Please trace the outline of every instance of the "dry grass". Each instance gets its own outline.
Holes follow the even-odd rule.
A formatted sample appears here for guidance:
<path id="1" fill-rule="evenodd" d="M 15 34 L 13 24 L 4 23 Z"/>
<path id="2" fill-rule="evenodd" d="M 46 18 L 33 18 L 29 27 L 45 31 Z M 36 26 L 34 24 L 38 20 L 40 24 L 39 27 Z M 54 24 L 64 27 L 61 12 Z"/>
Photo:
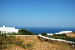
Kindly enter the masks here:
<path id="1" fill-rule="evenodd" d="M 42 41 L 42 42 L 36 37 L 38 36 L 16 36 L 16 39 L 18 37 L 22 40 L 24 40 L 22 41 L 26 44 L 30 42 L 34 45 L 33 46 L 31 49 L 25 49 L 19 46 L 17 46 L 13 45 L 11 48 L 5 49 L 3 50 L 75 50 L 75 48 L 71 48 L 70 46 L 63 44 L 53 44 L 49 42 Z"/>
<path id="2" fill-rule="evenodd" d="M 69 37 L 74 37 L 75 39 L 75 33 L 67 33 L 65 34 Z"/>

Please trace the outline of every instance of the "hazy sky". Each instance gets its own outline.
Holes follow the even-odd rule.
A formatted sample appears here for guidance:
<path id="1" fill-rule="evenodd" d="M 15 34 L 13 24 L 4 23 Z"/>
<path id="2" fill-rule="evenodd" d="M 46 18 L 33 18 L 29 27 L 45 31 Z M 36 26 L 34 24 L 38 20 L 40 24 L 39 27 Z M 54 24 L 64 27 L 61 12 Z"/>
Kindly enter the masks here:
<path id="1" fill-rule="evenodd" d="M 0 26 L 4 26 L 3 25 L 7 26 L 22 27 L 75 27 L 75 0 L 0 0 Z"/>

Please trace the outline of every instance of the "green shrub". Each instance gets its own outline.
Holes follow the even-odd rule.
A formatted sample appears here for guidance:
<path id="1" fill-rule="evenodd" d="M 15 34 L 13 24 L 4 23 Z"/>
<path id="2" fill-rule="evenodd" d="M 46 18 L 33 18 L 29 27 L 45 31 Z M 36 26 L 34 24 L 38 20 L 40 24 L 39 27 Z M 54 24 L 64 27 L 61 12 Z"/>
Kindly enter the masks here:
<path id="1" fill-rule="evenodd" d="M 36 35 L 40 35 L 38 34 L 33 34 Z"/>
<path id="2" fill-rule="evenodd" d="M 19 44 L 21 47 L 26 48 L 25 44 Z"/>
<path id="3" fill-rule="evenodd" d="M 22 29 L 18 31 L 20 32 L 17 34 L 24 35 L 32 35 L 34 34 L 26 29 Z"/>
<path id="4" fill-rule="evenodd" d="M 26 46 L 26 48 L 32 48 L 33 44 L 32 45 L 30 41 Z"/>
<path id="5" fill-rule="evenodd" d="M 40 42 L 42 42 L 46 39 L 42 39 L 41 37 Z"/>
<path id="6" fill-rule="evenodd" d="M 11 32 L 13 33 L 8 32 L 10 33 L 2 33 L 5 35 L 17 35 L 19 33 Z"/>
<path id="7" fill-rule="evenodd" d="M 52 34 L 55 36 L 66 36 L 66 34 Z"/>
<path id="8" fill-rule="evenodd" d="M 48 34 L 46 33 L 41 33 L 41 35 L 46 36 Z"/>

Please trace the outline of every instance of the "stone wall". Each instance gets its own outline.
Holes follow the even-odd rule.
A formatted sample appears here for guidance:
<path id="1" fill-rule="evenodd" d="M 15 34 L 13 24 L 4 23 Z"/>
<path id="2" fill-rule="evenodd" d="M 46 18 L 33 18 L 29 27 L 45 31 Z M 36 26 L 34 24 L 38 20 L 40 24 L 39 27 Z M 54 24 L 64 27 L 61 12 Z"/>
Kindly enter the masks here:
<path id="1" fill-rule="evenodd" d="M 36 36 L 40 39 L 45 39 L 43 40 L 51 43 L 61 44 L 59 43 L 61 43 L 71 46 L 74 48 L 75 48 L 75 42 L 68 41 L 60 39 L 55 39 L 42 36 Z"/>

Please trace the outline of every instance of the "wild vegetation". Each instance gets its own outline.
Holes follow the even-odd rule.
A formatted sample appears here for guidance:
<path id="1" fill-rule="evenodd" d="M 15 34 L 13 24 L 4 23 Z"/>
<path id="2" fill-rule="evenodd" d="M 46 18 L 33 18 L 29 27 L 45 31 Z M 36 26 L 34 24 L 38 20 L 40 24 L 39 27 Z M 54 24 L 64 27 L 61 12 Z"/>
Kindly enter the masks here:
<path id="1" fill-rule="evenodd" d="M 71 37 L 69 37 L 65 34 L 59 34 L 47 35 L 47 33 L 42 33 L 41 35 L 51 38 L 57 39 L 61 39 L 70 41 L 74 41 L 75 43 L 75 38 Z"/>
<path id="2" fill-rule="evenodd" d="M 41 33 L 41 35 L 46 36 L 47 36 L 47 33 Z"/>
<path id="3" fill-rule="evenodd" d="M 24 49 L 28 48 L 32 48 L 33 44 L 32 44 L 29 42 L 28 44 L 22 43 L 24 42 L 20 40 L 22 39 L 17 38 L 14 36 L 7 36 L 3 34 L 0 34 L 0 49 L 4 49 L 9 48 L 13 45 L 17 45 L 23 47 Z"/>
<path id="4" fill-rule="evenodd" d="M 24 42 L 24 37 L 21 37 L 19 38 L 18 37 L 16 38 L 16 36 L 12 36 L 12 35 L 29 35 L 30 34 L 31 35 L 31 34 L 34 35 L 33 33 L 30 32 L 30 31 L 26 30 L 25 29 L 23 30 L 23 29 L 22 30 L 19 30 L 19 33 L 9 33 L 9 34 L 7 34 L 7 35 L 10 35 L 10 36 L 6 36 L 6 34 L 1 34 L 1 32 L 0 32 L 0 49 L 7 49 L 13 46 L 13 45 L 22 47 L 22 48 L 27 49 L 29 48 L 29 49 L 32 49 L 33 48 L 32 38 L 30 37 L 30 40 L 31 42 L 26 43 L 27 41 L 26 40 L 28 40 L 29 41 L 29 38 L 27 37 L 27 38 L 26 37 Z M 75 38 L 71 38 L 71 37 L 66 36 L 66 34 L 59 34 L 57 35 L 57 34 L 55 34 L 53 36 L 52 35 L 49 35 L 49 36 L 47 35 L 47 33 L 41 33 L 43 36 L 46 36 L 51 38 L 57 38 L 57 39 L 65 39 L 65 40 L 75 41 Z M 36 42 L 36 40 L 35 41 L 36 46 L 38 46 L 38 47 L 41 46 L 40 44 L 42 44 L 42 46 L 46 47 L 44 45 L 45 45 L 45 43 L 42 44 L 42 42 L 44 42 L 44 39 L 41 39 L 39 42 Z M 54 45 L 56 45 L 56 44 L 49 44 L 52 45 L 54 47 Z M 59 49 L 62 48 L 63 49 L 61 46 Z M 57 49 L 58 47 L 55 46 Z M 36 49 L 38 49 L 37 47 Z M 39 44 L 39 43 L 41 43 Z M 52 48 L 52 49 L 54 49 Z M 29 32 L 30 32 L 30 33 Z M 34 38 L 35 39 L 35 38 Z M 38 40 L 38 39 L 37 39 Z M 25 43 L 24 43 L 25 42 Z M 46 43 L 47 44 L 47 43 Z M 38 44 L 38 45 L 37 44 Z M 44 45 L 43 45 L 44 44 Z M 34 45 L 35 46 L 35 45 Z M 48 46 L 48 45 L 47 45 Z M 62 45 L 61 45 L 62 46 Z M 34 47 L 35 48 L 35 47 Z M 64 48 L 65 49 L 65 48 Z"/>
<path id="5" fill-rule="evenodd" d="M 0 34 L 0 50 L 2 49 L 3 50 L 75 50 L 75 48 L 73 48 L 67 45 L 63 44 L 57 44 L 46 42 L 45 43 L 44 39 L 39 40 L 37 37 L 38 36 L 12 36 L 14 35 L 10 36 L 12 35 L 8 36 L 4 35 L 5 34 Z"/>
<path id="6" fill-rule="evenodd" d="M 65 35 L 67 34 L 56 34 L 58 35 L 54 34 L 53 36 L 51 35 L 47 36 L 50 38 L 61 39 L 67 40 L 70 41 L 74 41 L 75 43 L 75 38 L 69 37 Z"/>

